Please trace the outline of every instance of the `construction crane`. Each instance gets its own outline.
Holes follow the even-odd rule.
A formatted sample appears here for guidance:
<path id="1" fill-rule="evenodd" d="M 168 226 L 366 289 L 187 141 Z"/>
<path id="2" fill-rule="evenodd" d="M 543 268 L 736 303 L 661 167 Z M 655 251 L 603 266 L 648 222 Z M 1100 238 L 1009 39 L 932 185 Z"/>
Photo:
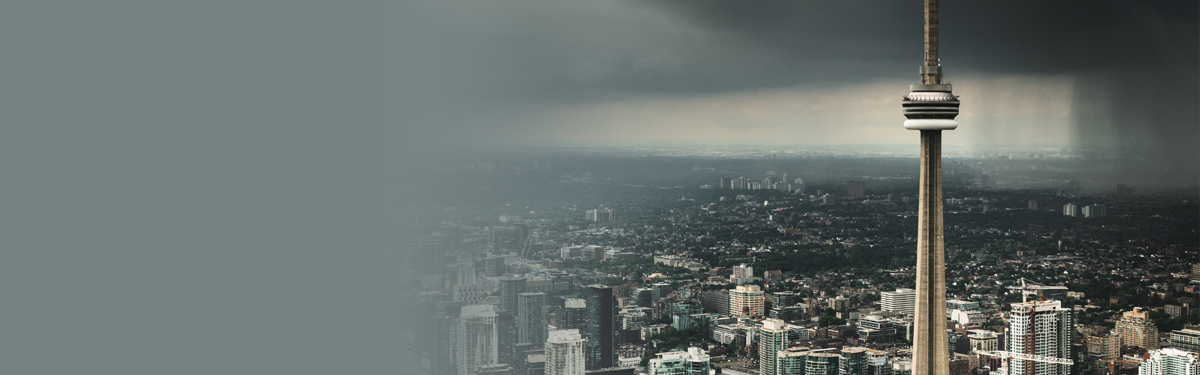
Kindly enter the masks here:
<path id="1" fill-rule="evenodd" d="M 1019 290 L 1022 294 L 1022 303 L 1028 302 L 1026 297 L 1031 294 L 1039 295 L 1039 299 L 1044 299 L 1040 291 L 1047 290 L 1065 290 L 1068 288 L 1064 286 L 1045 286 L 1030 282 L 1021 277 L 1019 286 L 1015 285 L 1006 287 L 1011 290 Z"/>
<path id="2" fill-rule="evenodd" d="M 520 254 L 522 258 L 526 258 L 529 254 L 530 247 L 538 240 L 538 230 L 534 229 L 527 237 Z"/>
<path id="3" fill-rule="evenodd" d="M 1012 370 L 1009 362 L 1014 359 L 1066 365 L 1070 366 L 1074 364 L 1072 360 L 1053 357 L 1003 351 L 982 351 L 978 353 L 985 356 L 998 357 L 1004 359 L 1003 367 L 1006 375 Z"/>
<path id="4" fill-rule="evenodd" d="M 1103 360 L 1099 361 L 1108 363 L 1109 373 L 1111 375 L 1115 375 L 1115 363 L 1130 364 L 1134 364 L 1136 365 L 1141 363 L 1141 361 L 1128 360 L 1120 359 L 1109 359 L 1107 360 Z"/>

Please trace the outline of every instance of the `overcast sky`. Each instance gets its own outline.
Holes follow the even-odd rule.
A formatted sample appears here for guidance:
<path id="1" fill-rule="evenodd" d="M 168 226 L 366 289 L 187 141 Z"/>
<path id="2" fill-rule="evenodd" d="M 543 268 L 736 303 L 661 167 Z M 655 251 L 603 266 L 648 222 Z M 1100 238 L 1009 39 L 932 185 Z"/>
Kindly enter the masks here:
<path id="1" fill-rule="evenodd" d="M 656 140 L 733 141 L 797 144 L 915 143 L 917 135 L 903 130 L 899 103 L 922 61 L 923 3 L 917 0 L 766 2 L 714 1 L 442 1 L 397 6 L 393 58 L 394 109 L 407 124 L 408 137 L 428 146 L 449 140 L 459 144 L 561 143 L 578 141 L 613 142 Z M 945 135 L 947 145 L 987 147 L 1040 145 L 1115 152 L 1164 160 L 1176 158 L 1200 169 L 1200 102 L 1198 4 L 1192 1 L 944 1 L 941 5 L 941 62 L 962 101 L 959 129 Z"/>

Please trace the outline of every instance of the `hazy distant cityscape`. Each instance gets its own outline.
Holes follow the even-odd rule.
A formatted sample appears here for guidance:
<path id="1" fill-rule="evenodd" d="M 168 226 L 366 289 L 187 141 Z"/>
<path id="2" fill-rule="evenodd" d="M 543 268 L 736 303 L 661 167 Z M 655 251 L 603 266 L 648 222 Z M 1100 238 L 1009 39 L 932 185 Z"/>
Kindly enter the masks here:
<path id="1" fill-rule="evenodd" d="M 427 374 L 542 374 L 562 366 L 583 366 L 588 373 L 704 374 L 909 374 L 917 187 L 915 154 L 891 151 L 665 148 L 524 149 L 460 155 L 430 161 L 439 171 L 409 187 L 426 202 L 404 213 L 402 250 L 397 260 L 405 319 L 400 351 L 403 362 Z M 1036 374 L 1130 374 L 1200 349 L 1198 233 L 1200 209 L 1196 195 L 1122 179 L 1118 163 L 1056 149 L 980 153 L 948 151 L 943 164 L 948 312 L 952 375 L 1016 372 Z M 1038 354 L 1074 361 L 1071 365 L 1007 359 L 995 352 L 1025 352 L 1010 331 L 1036 329 Z"/>

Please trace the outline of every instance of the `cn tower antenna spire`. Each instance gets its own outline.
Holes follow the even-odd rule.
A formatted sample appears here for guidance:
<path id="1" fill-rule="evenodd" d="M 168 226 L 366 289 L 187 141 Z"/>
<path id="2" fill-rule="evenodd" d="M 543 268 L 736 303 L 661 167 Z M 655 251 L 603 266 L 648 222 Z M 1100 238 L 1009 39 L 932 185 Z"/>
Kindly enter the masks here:
<path id="1" fill-rule="evenodd" d="M 941 84 L 940 62 L 938 56 L 938 0 L 926 0 L 924 6 L 925 23 L 924 36 L 925 63 L 922 69 L 922 84 Z"/>

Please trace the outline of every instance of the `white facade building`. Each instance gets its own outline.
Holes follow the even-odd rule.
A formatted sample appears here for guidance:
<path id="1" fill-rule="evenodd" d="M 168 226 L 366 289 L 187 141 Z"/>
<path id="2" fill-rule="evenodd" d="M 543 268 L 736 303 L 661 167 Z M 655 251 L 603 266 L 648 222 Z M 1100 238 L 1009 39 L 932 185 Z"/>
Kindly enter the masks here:
<path id="1" fill-rule="evenodd" d="M 911 316 L 915 314 L 916 295 L 914 289 L 900 288 L 893 292 L 881 292 L 881 302 L 880 300 L 881 310 L 902 313 Z"/>
<path id="2" fill-rule="evenodd" d="M 1158 350 L 1152 353 L 1149 359 L 1145 361 L 1138 367 L 1138 375 L 1200 375 L 1200 362 L 1194 354 L 1185 351 L 1169 348 Z"/>
<path id="3" fill-rule="evenodd" d="M 710 371 L 710 356 L 702 349 L 690 346 L 686 352 L 682 351 L 659 353 L 657 354 L 658 358 L 651 359 L 649 362 L 649 375 L 709 375 Z"/>
<path id="4" fill-rule="evenodd" d="M 585 370 L 585 358 L 584 353 L 586 340 L 582 338 L 578 330 L 566 330 L 550 331 L 545 344 L 545 375 L 583 375 Z"/>
<path id="5" fill-rule="evenodd" d="M 472 305 L 463 307 L 460 313 L 457 336 L 457 361 L 458 375 L 472 375 L 478 367 L 498 363 L 498 334 L 496 324 L 496 314 L 492 305 Z"/>
<path id="6" fill-rule="evenodd" d="M 1072 359 L 1072 337 L 1075 330 L 1074 315 L 1071 309 L 1062 308 L 1059 301 L 1051 300 L 1020 303 L 1013 303 L 1009 319 L 1009 329 L 1006 339 L 1008 343 L 1008 351 L 1064 359 Z M 1012 359 L 1009 363 L 1011 374 L 1058 375 L 1070 374 L 1069 365 Z M 1033 366 L 1033 372 L 1026 372 L 1027 366 Z"/>

